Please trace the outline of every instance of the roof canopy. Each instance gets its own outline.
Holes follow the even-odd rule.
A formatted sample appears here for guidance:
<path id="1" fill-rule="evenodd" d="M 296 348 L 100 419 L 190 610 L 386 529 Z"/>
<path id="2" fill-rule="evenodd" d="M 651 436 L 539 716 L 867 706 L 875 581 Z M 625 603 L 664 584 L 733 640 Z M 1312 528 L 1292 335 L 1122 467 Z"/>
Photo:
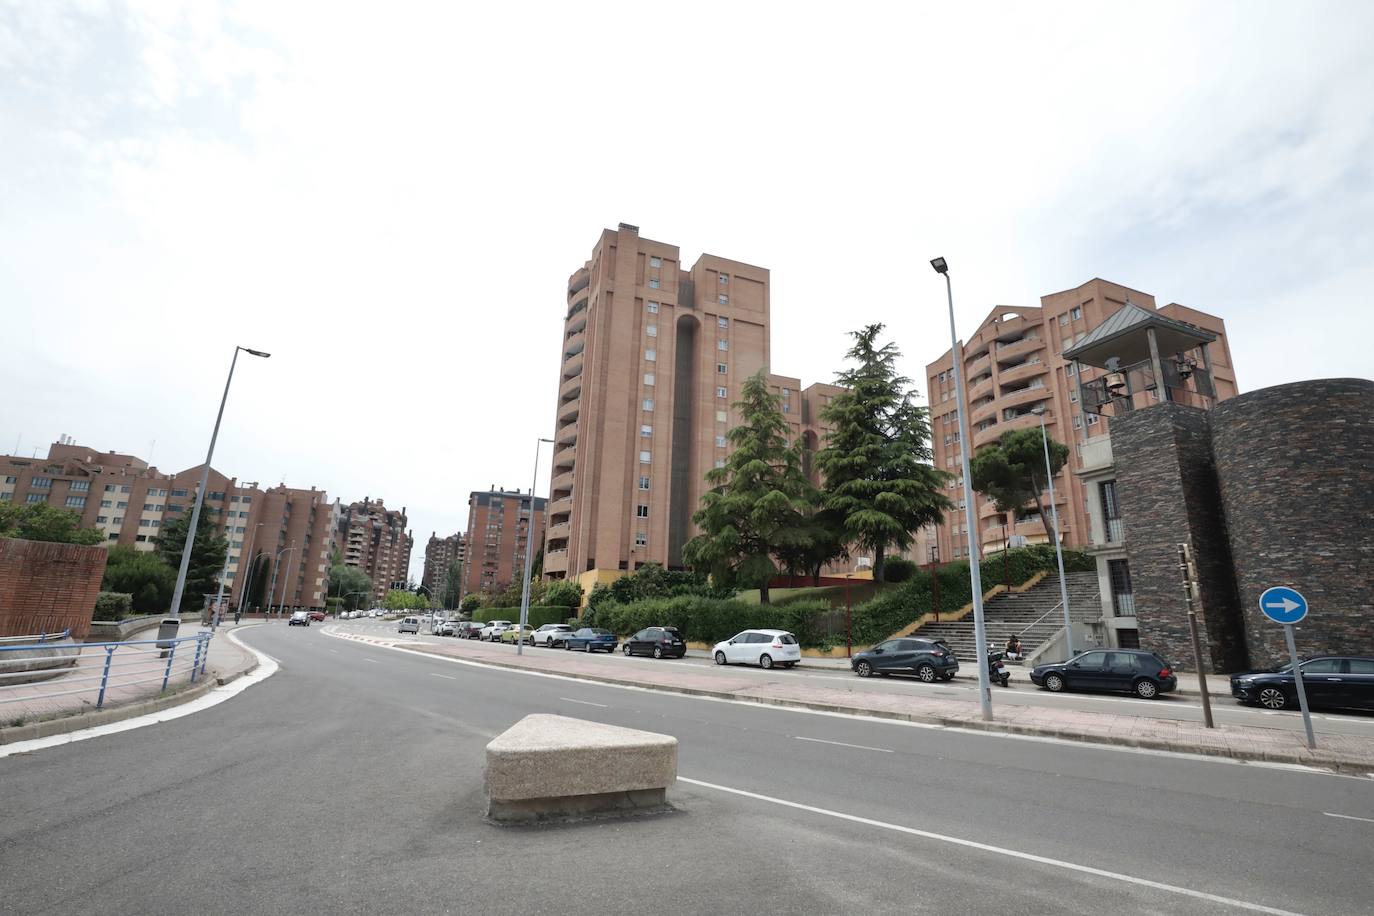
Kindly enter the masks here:
<path id="1" fill-rule="evenodd" d="M 1216 340 L 1216 335 L 1202 328 L 1146 309 L 1127 301 L 1123 307 L 1109 317 L 1077 344 L 1063 351 L 1063 357 L 1101 368 L 1109 368 L 1108 363 L 1113 357 L 1120 361 L 1115 365 L 1123 367 L 1150 360 L 1147 329 L 1154 328 L 1161 358 L 1166 358 Z"/>

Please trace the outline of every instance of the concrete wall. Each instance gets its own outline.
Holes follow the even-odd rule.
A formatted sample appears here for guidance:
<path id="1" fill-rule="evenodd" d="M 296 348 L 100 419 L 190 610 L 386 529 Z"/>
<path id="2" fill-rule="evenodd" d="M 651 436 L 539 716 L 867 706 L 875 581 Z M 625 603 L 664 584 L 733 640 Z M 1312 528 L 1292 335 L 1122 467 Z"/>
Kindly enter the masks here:
<path id="1" fill-rule="evenodd" d="M 1288 658 L 1282 628 L 1263 617 L 1258 606 L 1260 592 L 1273 585 L 1295 586 L 1309 601 L 1309 615 L 1297 631 L 1299 653 L 1374 653 L 1374 444 L 1374 380 L 1328 379 L 1275 386 L 1222 402 L 1212 413 L 1212 438 L 1221 495 L 1229 531 L 1250 660 L 1255 665 L 1277 664 Z"/>
<path id="2" fill-rule="evenodd" d="M 107 550 L 102 546 L 86 546 L 0 538 L 0 637 L 60 632 L 70 628 L 72 639 L 83 640 L 89 629 L 106 562 Z"/>

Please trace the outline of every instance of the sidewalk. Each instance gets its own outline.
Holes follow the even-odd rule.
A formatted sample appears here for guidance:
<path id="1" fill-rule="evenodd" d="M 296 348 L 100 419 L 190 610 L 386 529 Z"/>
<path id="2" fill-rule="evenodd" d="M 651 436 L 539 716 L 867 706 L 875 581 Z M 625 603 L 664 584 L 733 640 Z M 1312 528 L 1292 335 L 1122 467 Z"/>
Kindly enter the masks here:
<path id="1" fill-rule="evenodd" d="M 1315 750 L 1307 748 L 1301 731 L 1221 725 L 1212 729 L 1194 722 L 1052 708 L 1024 707 L 1001 711 L 992 722 L 982 721 L 977 704 L 933 697 L 859 692 L 844 687 L 804 684 L 781 671 L 762 679 L 756 670 L 735 676 L 714 668 L 693 671 L 693 666 L 628 666 L 611 670 L 603 662 L 578 653 L 532 650 L 518 657 L 505 648 L 472 641 L 440 645 L 334 632 L 334 636 L 383 645 L 396 645 L 434 655 L 455 657 L 502 667 L 554 673 L 596 682 L 647 687 L 672 692 L 948 726 L 1225 757 L 1305 765 L 1359 775 L 1374 773 L 1374 738 L 1340 735 L 1322 735 Z"/>
<path id="2" fill-rule="evenodd" d="M 161 671 L 165 663 L 155 646 L 132 646 L 116 651 L 116 659 L 126 652 L 124 678 L 149 682 L 123 686 L 114 676 L 106 691 L 103 708 L 96 709 L 100 675 L 104 664 L 105 650 L 88 648 L 68 675 L 0 691 L 0 708 L 0 744 L 64 733 L 137 716 L 189 701 L 252 670 L 257 664 L 255 655 L 227 639 L 232 626 L 221 626 L 211 639 L 204 675 L 198 674 L 193 684 L 189 680 L 189 660 L 194 658 L 195 643 L 182 643 L 174 659 L 174 673 L 165 692 L 161 688 Z M 157 626 L 135 632 L 125 644 L 156 639 Z M 191 636 L 204 628 L 185 620 L 178 636 Z M 184 663 L 182 652 L 190 653 Z"/>

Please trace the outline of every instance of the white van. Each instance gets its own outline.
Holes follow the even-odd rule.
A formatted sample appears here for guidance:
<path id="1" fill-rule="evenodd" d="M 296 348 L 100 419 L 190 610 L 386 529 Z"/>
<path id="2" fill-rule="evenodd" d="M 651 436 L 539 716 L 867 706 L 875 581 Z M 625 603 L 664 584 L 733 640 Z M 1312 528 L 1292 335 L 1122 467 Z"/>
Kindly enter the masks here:
<path id="1" fill-rule="evenodd" d="M 413 616 L 406 616 L 400 623 L 398 629 L 398 633 L 403 634 L 407 632 L 418 635 L 420 627 L 420 618 Z"/>

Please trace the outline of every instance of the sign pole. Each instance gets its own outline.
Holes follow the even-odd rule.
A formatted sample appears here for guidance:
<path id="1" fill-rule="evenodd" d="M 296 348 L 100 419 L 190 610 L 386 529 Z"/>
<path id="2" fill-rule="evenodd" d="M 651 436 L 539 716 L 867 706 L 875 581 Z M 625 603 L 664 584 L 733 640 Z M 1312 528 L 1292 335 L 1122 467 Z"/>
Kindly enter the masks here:
<path id="1" fill-rule="evenodd" d="M 1297 694 L 1306 732 L 1308 749 L 1314 749 L 1316 745 L 1305 689 L 1302 672 L 1299 664 L 1292 624 L 1285 624 L 1284 629 L 1291 660 L 1294 675 Z"/>
<path id="2" fill-rule="evenodd" d="M 1205 727 L 1214 728 L 1214 724 L 1208 686 L 1204 667 L 1194 603 L 1194 596 L 1199 594 L 1198 578 L 1190 544 L 1184 543 L 1178 545 L 1180 560 L 1180 569 L 1182 573 L 1186 600 L 1189 629 L 1195 667 L 1198 677 Z"/>

